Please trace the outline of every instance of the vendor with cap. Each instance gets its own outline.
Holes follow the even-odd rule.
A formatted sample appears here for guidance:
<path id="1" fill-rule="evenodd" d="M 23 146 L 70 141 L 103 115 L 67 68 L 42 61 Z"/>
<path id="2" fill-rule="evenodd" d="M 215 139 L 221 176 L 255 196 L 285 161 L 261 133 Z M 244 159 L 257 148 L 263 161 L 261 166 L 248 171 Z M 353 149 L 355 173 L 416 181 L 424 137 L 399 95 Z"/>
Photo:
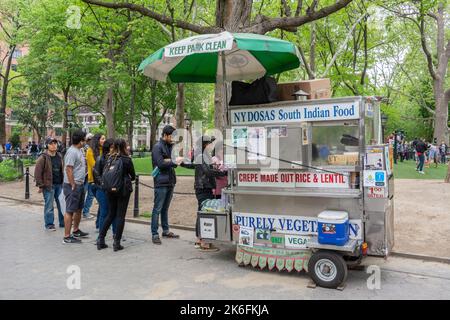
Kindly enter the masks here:
<path id="1" fill-rule="evenodd" d="M 44 146 L 45 150 L 39 157 L 36 163 L 34 175 L 35 177 L 36 185 L 39 189 L 38 193 L 43 193 L 45 203 L 44 212 L 45 230 L 54 231 L 56 230 L 54 223 L 54 210 L 53 201 L 56 201 L 58 211 L 59 225 L 60 228 L 64 228 L 64 218 L 59 201 L 58 199 L 62 191 L 62 186 L 64 174 L 63 173 L 63 158 L 61 154 L 57 152 L 58 142 L 55 138 L 48 138 L 46 140 Z"/>
<path id="2" fill-rule="evenodd" d="M 193 162 L 189 163 L 181 163 L 181 166 L 186 168 L 195 169 L 195 180 L 194 187 L 196 196 L 198 203 L 198 211 L 200 211 L 202 207 L 202 203 L 206 200 L 215 198 L 213 191 L 216 187 L 216 177 L 219 177 L 227 175 L 227 173 L 213 168 L 213 161 L 211 155 L 211 153 L 214 148 L 212 143 L 215 139 L 204 134 L 197 142 L 194 152 Z M 200 239 L 199 228 L 199 220 L 197 217 L 196 230 L 197 242 L 195 243 L 195 247 L 203 251 L 217 251 L 218 249 L 211 244 L 206 242 L 202 239 Z"/>

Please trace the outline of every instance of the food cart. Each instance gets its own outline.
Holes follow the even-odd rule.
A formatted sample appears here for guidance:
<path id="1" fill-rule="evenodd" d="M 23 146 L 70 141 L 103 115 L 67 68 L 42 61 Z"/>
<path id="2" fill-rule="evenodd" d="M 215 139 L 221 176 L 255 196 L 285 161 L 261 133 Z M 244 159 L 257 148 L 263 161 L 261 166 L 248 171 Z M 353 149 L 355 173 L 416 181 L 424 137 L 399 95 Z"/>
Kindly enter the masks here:
<path id="1" fill-rule="evenodd" d="M 365 254 L 386 257 L 393 247 L 393 198 L 392 149 L 382 144 L 379 100 L 374 98 L 354 97 L 300 101 L 281 101 L 269 104 L 228 106 L 226 83 L 237 80 L 252 80 L 294 69 L 300 65 L 300 54 L 295 45 L 287 41 L 261 35 L 223 32 L 216 34 L 197 35 L 170 44 L 148 56 L 138 68 L 146 75 L 158 81 L 214 83 L 222 84 L 224 110 L 227 110 L 227 127 L 224 140 L 225 164 L 229 167 L 228 186 L 224 191 L 221 203 L 204 204 L 198 216 L 198 221 L 201 238 L 236 243 L 236 261 L 240 264 L 263 268 L 292 271 L 306 270 L 319 286 L 335 288 L 343 284 L 347 276 L 347 266 L 359 263 Z"/>
<path id="2" fill-rule="evenodd" d="M 373 97 L 346 97 L 301 101 L 284 101 L 266 104 L 243 106 L 230 106 L 229 113 L 230 124 L 224 142 L 224 160 L 229 169 L 229 186 L 223 191 L 222 210 L 209 210 L 206 205 L 199 214 L 201 238 L 235 243 L 237 247 L 235 258 L 238 264 L 281 271 L 307 271 L 317 285 L 330 288 L 342 286 L 346 279 L 348 267 L 359 263 L 365 255 L 387 257 L 394 245 L 392 152 L 388 145 L 382 145 L 380 101 Z M 334 238 L 338 233 L 345 234 L 343 241 L 322 241 L 328 237 Z M 348 222 L 345 229 L 340 230 L 344 222 Z"/>

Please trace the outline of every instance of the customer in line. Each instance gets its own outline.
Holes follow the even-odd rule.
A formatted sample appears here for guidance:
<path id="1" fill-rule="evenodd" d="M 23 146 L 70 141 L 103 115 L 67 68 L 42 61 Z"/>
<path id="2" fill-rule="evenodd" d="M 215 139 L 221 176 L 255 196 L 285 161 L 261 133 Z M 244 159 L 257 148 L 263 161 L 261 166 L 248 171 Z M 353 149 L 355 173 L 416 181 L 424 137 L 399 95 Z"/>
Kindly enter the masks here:
<path id="1" fill-rule="evenodd" d="M 45 150 L 39 157 L 36 163 L 34 175 L 36 181 L 36 185 L 39 189 L 38 192 L 43 194 L 45 204 L 44 209 L 44 218 L 46 230 L 52 231 L 56 231 L 54 223 L 54 207 L 53 202 L 56 202 L 58 213 L 59 227 L 64 229 L 64 216 L 62 212 L 59 197 L 62 191 L 63 177 L 64 179 L 63 168 L 63 159 L 61 154 L 57 152 L 58 141 L 53 138 L 47 138 L 44 145 Z"/>
<path id="2" fill-rule="evenodd" d="M 166 238 L 179 238 L 179 236 L 169 231 L 168 212 L 176 183 L 176 178 L 175 169 L 182 160 L 182 157 L 178 157 L 174 163 L 172 160 L 172 150 L 174 142 L 172 138 L 175 128 L 167 124 L 163 129 L 161 140 L 153 146 L 152 155 L 152 166 L 155 173 L 153 174 L 154 182 L 154 204 L 152 212 L 151 230 L 153 243 L 159 245 L 162 243 L 158 232 L 159 226 L 159 219 L 161 216 L 162 236 Z"/>
<path id="3" fill-rule="evenodd" d="M 103 227 L 109 212 L 109 205 L 107 197 L 107 194 L 102 185 L 101 178 L 103 173 L 103 169 L 105 166 L 109 155 L 114 153 L 114 139 L 111 138 L 104 141 L 102 148 L 101 154 L 97 158 L 94 166 L 92 170 L 93 172 L 93 177 L 95 185 L 95 197 L 99 205 L 98 228 L 99 232 Z M 116 232 L 116 224 L 117 218 L 112 221 L 112 229 L 114 235 Z"/>
<path id="4" fill-rule="evenodd" d="M 107 191 L 107 197 L 109 204 L 109 213 L 100 231 L 97 241 L 97 248 L 100 250 L 107 247 L 105 240 L 106 235 L 109 228 L 115 219 L 117 219 L 117 230 L 114 236 L 113 250 L 116 251 L 122 250 L 124 247 L 120 245 L 125 223 L 125 218 L 130 197 L 132 190 L 132 181 L 135 180 L 135 172 L 133 163 L 131 158 L 128 154 L 126 141 L 123 139 L 117 139 L 114 143 L 114 147 L 113 152 L 109 155 L 104 171 L 108 166 L 118 166 L 120 161 L 122 166 L 122 174 L 123 182 L 122 187 L 115 191 Z"/>
<path id="5" fill-rule="evenodd" d="M 79 228 L 80 221 L 85 198 L 84 185 L 86 177 L 86 161 L 83 153 L 81 150 L 84 146 L 86 133 L 81 130 L 76 130 L 72 136 L 72 145 L 67 151 L 64 160 L 65 167 L 64 172 L 64 180 L 63 191 L 65 196 L 66 208 L 66 212 L 64 217 L 65 233 L 63 241 L 64 244 L 81 243 L 79 238 L 88 236 L 88 233 L 83 232 Z M 71 235 L 72 222 L 73 224 L 73 231 Z"/>
<path id="6" fill-rule="evenodd" d="M 90 210 L 92 206 L 93 202 L 93 200 L 95 196 L 92 191 L 93 191 L 92 188 L 89 188 L 89 173 L 88 154 L 90 149 L 92 153 L 93 144 L 94 143 L 94 138 L 97 137 L 97 145 L 99 138 L 99 134 L 94 135 L 91 133 L 87 133 L 86 138 L 86 142 L 82 150 L 85 156 L 86 160 L 86 165 L 88 168 L 88 178 L 85 182 L 85 195 L 86 193 L 85 201 L 82 213 L 84 219 L 92 219 L 94 216 L 90 214 Z"/>

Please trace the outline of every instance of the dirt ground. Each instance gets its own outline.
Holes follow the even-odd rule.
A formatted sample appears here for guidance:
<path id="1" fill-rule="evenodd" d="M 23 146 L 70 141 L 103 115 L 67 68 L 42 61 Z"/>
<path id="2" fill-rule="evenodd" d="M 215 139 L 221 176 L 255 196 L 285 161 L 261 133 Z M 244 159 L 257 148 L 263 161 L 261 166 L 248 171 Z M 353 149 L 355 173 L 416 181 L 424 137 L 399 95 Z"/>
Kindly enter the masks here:
<path id="1" fill-rule="evenodd" d="M 450 258 L 450 248 L 448 244 L 450 240 L 450 184 L 437 180 L 426 180 L 396 179 L 395 186 L 394 208 L 395 212 L 395 252 L 434 256 L 439 257 Z M 195 222 L 197 203 L 195 195 L 184 195 L 174 194 L 169 213 L 169 223 L 194 227 Z M 24 200 L 24 182 L 0 183 L 0 195 Z M 153 205 L 153 189 L 140 184 L 139 197 L 139 212 L 142 214 L 151 212 Z M 193 177 L 177 177 L 176 193 L 193 193 Z M 37 193 L 36 189 L 32 184 L 30 201 L 42 202 L 42 195 Z M 149 177 L 139 177 L 142 183 L 149 186 L 153 186 L 153 178 Z M 128 216 L 133 217 L 134 193 L 130 200 Z M 95 201 L 91 212 L 97 211 Z"/>
<path id="2" fill-rule="evenodd" d="M 395 190 L 394 202 L 395 216 L 395 244 L 394 251 L 397 252 L 430 255 L 429 256 L 450 258 L 450 248 L 448 245 L 450 241 L 450 184 L 437 180 L 429 180 L 397 179 L 394 186 Z"/>

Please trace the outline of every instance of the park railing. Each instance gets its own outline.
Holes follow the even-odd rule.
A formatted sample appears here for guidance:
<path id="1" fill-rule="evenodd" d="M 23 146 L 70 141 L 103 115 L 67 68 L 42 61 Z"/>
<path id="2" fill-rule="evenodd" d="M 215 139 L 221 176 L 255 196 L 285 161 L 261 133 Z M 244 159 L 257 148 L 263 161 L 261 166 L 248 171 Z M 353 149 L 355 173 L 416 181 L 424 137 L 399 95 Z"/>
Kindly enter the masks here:
<path id="1" fill-rule="evenodd" d="M 137 218 L 143 215 L 146 217 L 151 214 L 150 210 L 143 210 L 142 203 L 144 203 L 150 208 L 153 204 L 153 202 L 151 203 L 144 202 L 144 197 L 150 193 L 153 195 L 155 187 L 147 183 L 142 182 L 142 176 L 136 174 L 136 179 L 134 182 L 133 198 L 134 196 L 133 215 L 136 219 Z M 174 191 L 173 194 L 175 198 L 179 196 L 191 196 L 195 197 L 195 192 L 182 192 Z"/>

